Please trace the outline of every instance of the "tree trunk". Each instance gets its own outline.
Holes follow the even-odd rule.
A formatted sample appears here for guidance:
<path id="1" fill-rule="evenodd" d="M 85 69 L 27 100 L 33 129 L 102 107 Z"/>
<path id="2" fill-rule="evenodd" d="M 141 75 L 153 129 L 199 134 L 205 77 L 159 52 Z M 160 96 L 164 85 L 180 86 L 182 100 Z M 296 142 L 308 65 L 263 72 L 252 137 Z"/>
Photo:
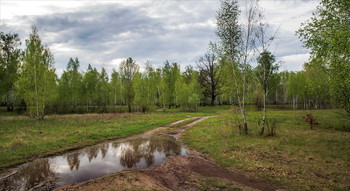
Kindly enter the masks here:
<path id="1" fill-rule="evenodd" d="M 211 99 L 211 106 L 214 106 L 215 104 L 215 95 L 212 94 Z"/>
<path id="2" fill-rule="evenodd" d="M 128 112 L 131 113 L 131 105 L 132 104 L 128 103 Z"/>
<path id="3" fill-rule="evenodd" d="M 35 62 L 34 65 L 34 77 L 35 93 L 35 98 L 36 110 L 36 114 L 39 119 L 40 119 L 39 110 L 38 95 L 37 79 L 37 70 Z"/>

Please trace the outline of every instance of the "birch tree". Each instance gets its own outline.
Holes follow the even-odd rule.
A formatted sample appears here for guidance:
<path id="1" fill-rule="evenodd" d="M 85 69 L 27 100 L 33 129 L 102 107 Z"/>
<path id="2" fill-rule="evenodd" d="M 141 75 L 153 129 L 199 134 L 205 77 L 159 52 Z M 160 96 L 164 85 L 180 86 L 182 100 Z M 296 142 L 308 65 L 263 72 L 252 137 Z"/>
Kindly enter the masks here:
<path id="1" fill-rule="evenodd" d="M 241 124 L 239 126 L 241 132 L 248 135 L 248 127 L 245 107 L 247 96 L 248 86 L 251 70 L 251 62 L 253 61 L 254 45 L 255 39 L 254 30 L 256 26 L 257 16 L 257 1 L 253 0 L 245 1 L 245 10 L 243 11 L 242 22 L 240 25 L 239 18 L 240 13 L 237 1 L 227 0 L 222 2 L 216 18 L 217 22 L 217 28 L 216 33 L 220 40 L 223 52 L 223 59 L 226 60 L 221 62 L 228 64 L 226 68 L 231 69 L 226 72 L 230 72 L 231 81 L 234 85 L 234 94 L 238 103 L 243 122 L 243 128 Z"/>
<path id="2" fill-rule="evenodd" d="M 102 113 L 103 112 L 107 112 L 107 106 L 109 102 L 109 91 L 108 82 L 109 80 L 108 75 L 105 69 L 105 68 L 102 67 L 100 75 L 99 73 L 98 82 L 96 88 L 97 88 L 98 102 Z"/>
<path id="3" fill-rule="evenodd" d="M 56 94 L 56 79 L 55 70 L 53 66 L 54 62 L 53 56 L 48 48 L 43 46 L 36 27 L 33 27 L 29 38 L 26 42 L 26 49 L 24 53 L 23 60 L 23 64 L 21 67 L 21 72 L 20 77 L 18 81 L 18 89 L 23 95 L 24 99 L 28 105 L 30 114 L 40 119 L 44 119 L 47 104 L 51 102 Z"/>
<path id="4" fill-rule="evenodd" d="M 255 33 L 256 37 L 256 50 L 260 53 L 257 59 L 258 65 L 256 69 L 256 78 L 258 82 L 261 86 L 263 90 L 263 114 L 261 126 L 261 130 L 260 134 L 262 135 L 264 134 L 265 126 L 267 123 L 267 117 L 266 113 L 267 111 L 266 107 L 269 90 L 269 87 L 271 79 L 274 74 L 278 70 L 279 66 L 276 62 L 275 57 L 269 50 L 271 44 L 274 40 L 276 36 L 277 30 L 273 33 L 269 30 L 270 28 L 268 24 L 264 22 L 264 17 L 261 11 L 258 15 L 258 21 L 261 22 L 257 25 Z M 267 125 L 268 131 L 268 136 L 273 136 L 275 131 Z"/>
<path id="5" fill-rule="evenodd" d="M 120 75 L 114 68 L 111 75 L 111 79 L 110 83 L 112 91 L 111 90 L 112 94 L 113 106 L 117 105 L 119 103 L 121 106 L 121 97 L 120 93 L 122 92 L 120 90 L 121 86 L 121 82 Z"/>
<path id="6" fill-rule="evenodd" d="M 129 57 L 127 60 L 121 62 L 120 69 L 120 73 L 124 89 L 123 96 L 125 101 L 128 106 L 128 110 L 130 114 L 131 112 L 131 108 L 133 104 L 135 96 L 134 87 L 134 78 L 137 73 L 138 73 L 139 69 L 139 67 L 132 58 Z"/>

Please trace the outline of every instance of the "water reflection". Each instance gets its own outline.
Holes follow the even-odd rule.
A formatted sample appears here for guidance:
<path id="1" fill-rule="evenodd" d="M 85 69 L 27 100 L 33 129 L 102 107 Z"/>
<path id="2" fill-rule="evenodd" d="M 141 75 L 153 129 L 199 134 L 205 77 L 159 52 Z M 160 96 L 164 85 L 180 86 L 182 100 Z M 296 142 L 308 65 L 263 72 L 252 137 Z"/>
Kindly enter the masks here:
<path id="1" fill-rule="evenodd" d="M 0 179 L 0 190 L 27 190 L 33 188 L 40 188 L 40 190 L 47 190 L 67 184 L 85 181 L 125 169 L 136 168 L 143 168 L 162 163 L 166 157 L 173 155 L 186 155 L 186 151 L 184 147 L 172 137 L 166 136 L 157 136 L 155 137 L 129 140 L 121 142 L 117 141 L 98 145 L 73 152 L 60 156 L 49 158 L 35 160 L 34 162 L 28 163 L 19 167 L 18 172 L 6 178 Z"/>

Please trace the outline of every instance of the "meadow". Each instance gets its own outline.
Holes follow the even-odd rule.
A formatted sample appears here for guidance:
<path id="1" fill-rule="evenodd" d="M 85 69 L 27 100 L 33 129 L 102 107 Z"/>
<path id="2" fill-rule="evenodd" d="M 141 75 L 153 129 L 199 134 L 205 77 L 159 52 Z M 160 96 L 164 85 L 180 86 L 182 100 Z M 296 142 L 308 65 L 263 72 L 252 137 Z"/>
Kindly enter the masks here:
<path id="1" fill-rule="evenodd" d="M 185 132 L 184 140 L 187 145 L 206 154 L 206 156 L 215 160 L 219 164 L 231 168 L 238 169 L 280 186 L 289 190 L 350 190 L 350 134 L 348 131 L 350 127 L 350 119 L 345 112 L 338 110 L 281 110 L 275 109 L 268 112 L 268 119 L 276 121 L 277 129 L 276 136 L 259 136 L 260 129 L 256 123 L 262 116 L 259 111 L 254 111 L 248 112 L 249 136 L 244 136 L 239 134 L 238 125 L 239 114 L 237 109 L 232 109 L 197 124 Z M 303 116 L 311 113 L 319 124 L 311 130 L 308 123 L 304 121 Z"/>
<path id="2" fill-rule="evenodd" d="M 7 112 L 2 108 L 0 119 L 0 169 L 26 162 L 39 157 L 47 156 L 97 143 L 109 139 L 115 139 L 143 133 L 144 132 L 190 116 L 195 116 L 208 115 L 211 111 L 207 111 L 194 113 L 178 112 L 154 112 L 145 114 L 139 113 L 131 113 L 88 114 L 47 115 L 44 120 L 40 120 L 26 116 L 16 114 L 15 112 Z"/>
<path id="3" fill-rule="evenodd" d="M 80 148 L 110 139 L 116 139 L 142 133 L 184 118 L 208 115 L 212 117 L 197 124 L 186 130 L 182 139 L 186 145 L 199 151 L 216 161 L 219 165 L 240 170 L 249 174 L 290 190 L 350 190 L 350 172 L 350 119 L 345 112 L 338 110 L 292 110 L 269 105 L 268 122 L 275 121 L 277 129 L 275 136 L 259 135 L 258 121 L 262 119 L 262 113 L 253 106 L 248 106 L 247 118 L 248 117 L 249 132 L 247 136 L 239 134 L 238 125 L 240 118 L 239 108 L 230 106 L 220 106 L 218 107 L 200 107 L 198 112 L 184 112 L 179 108 L 174 108 L 166 111 L 160 110 L 147 113 L 122 113 L 49 115 L 42 120 L 4 111 L 0 111 L 0 168 L 3 169 L 41 157 L 53 155 L 70 150 Z M 303 117 L 311 113 L 318 124 L 312 130 Z M 185 125 L 194 120 L 188 120 L 175 126 Z"/>

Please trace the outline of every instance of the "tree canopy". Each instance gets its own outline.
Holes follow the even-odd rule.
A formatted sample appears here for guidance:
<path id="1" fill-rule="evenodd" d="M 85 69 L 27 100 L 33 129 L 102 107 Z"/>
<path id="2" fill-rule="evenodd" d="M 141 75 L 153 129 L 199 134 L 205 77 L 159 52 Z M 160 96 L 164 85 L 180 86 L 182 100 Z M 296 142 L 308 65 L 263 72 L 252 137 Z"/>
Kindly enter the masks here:
<path id="1" fill-rule="evenodd" d="M 350 40 L 350 2 L 342 0 L 322 0 L 316 11 L 314 12 L 312 17 L 307 22 L 303 23 L 297 33 L 307 48 L 311 49 L 311 62 L 317 64 L 325 70 L 331 77 L 332 86 L 336 92 L 338 103 L 350 114 L 350 61 L 350 46 L 349 48 Z"/>

